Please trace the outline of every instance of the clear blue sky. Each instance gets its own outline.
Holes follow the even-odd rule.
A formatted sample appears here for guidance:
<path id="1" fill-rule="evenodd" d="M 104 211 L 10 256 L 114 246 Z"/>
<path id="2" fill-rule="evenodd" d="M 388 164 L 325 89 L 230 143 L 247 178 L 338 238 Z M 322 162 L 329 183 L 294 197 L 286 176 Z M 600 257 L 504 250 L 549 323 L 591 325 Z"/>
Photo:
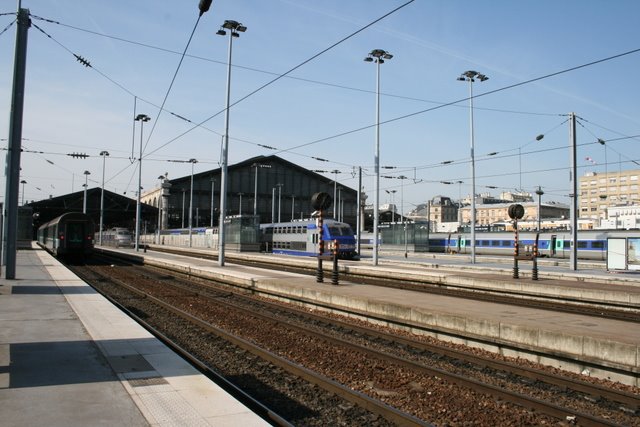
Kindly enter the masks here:
<path id="1" fill-rule="evenodd" d="M 99 152 L 107 149 L 106 188 L 133 197 L 137 183 L 136 163 L 128 159 L 139 152 L 140 130 L 132 131 L 134 94 L 137 98 L 137 111 L 153 118 L 144 128 L 143 189 L 152 189 L 166 171 L 171 179 L 190 174 L 190 164 L 169 161 L 196 158 L 195 172 L 219 167 L 224 113 L 181 136 L 194 127 L 169 111 L 197 123 L 224 111 L 228 38 L 214 35 L 226 18 L 238 21 L 249 27 L 234 43 L 231 100 L 235 101 L 401 5 L 403 0 L 214 0 L 211 10 L 202 16 L 160 118 L 159 110 L 198 16 L 198 0 L 22 0 L 22 7 L 30 10 L 35 25 L 29 31 L 24 126 L 21 180 L 26 180 L 25 201 L 37 200 L 81 190 L 86 170 L 91 171 L 89 188 L 101 185 L 102 163 Z M 465 70 L 476 70 L 490 76 L 488 81 L 474 84 L 474 93 L 478 95 L 640 48 L 640 2 L 629 0 L 444 1 L 416 0 L 231 108 L 229 164 L 254 156 L 276 154 L 309 169 L 340 170 L 338 182 L 356 189 L 353 169 L 364 167 L 363 187 L 373 201 L 376 65 L 362 61 L 373 48 L 385 49 L 395 56 L 381 66 L 381 121 L 380 148 L 380 161 L 383 175 L 406 176 L 408 180 L 381 179 L 381 203 L 392 201 L 384 190 L 397 190 L 395 202 L 398 206 L 403 182 L 405 211 L 439 193 L 455 199 L 471 192 L 468 84 L 455 80 Z M 640 103 L 640 81 L 633 70 L 640 69 L 640 51 L 535 82 L 477 97 L 474 101 L 477 193 L 543 187 L 545 200 L 569 202 L 569 133 L 566 114 L 573 111 L 581 118 L 577 127 L 579 172 L 640 168 L 630 160 L 640 161 Z M 6 149 L 15 37 L 15 25 L 0 35 L 0 118 L 0 137 Z M 0 13 L 15 13 L 17 1 L 2 0 Z M 15 19 L 14 14 L 0 16 L 0 32 Z M 69 51 L 89 60 L 94 69 L 82 66 Z M 66 153 L 88 153 L 88 159 L 72 159 Z M 459 185 L 443 185 L 440 181 L 464 181 Z M 607 140 L 605 166 L 605 149 L 596 138 Z M 459 100 L 458 105 L 436 107 Z"/>

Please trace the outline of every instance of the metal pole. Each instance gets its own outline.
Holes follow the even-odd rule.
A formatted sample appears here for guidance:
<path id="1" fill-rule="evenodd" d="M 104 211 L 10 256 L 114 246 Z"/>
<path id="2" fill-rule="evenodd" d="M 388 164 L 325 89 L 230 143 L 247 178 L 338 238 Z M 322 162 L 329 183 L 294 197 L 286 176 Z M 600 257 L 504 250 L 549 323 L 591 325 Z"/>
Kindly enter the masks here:
<path id="1" fill-rule="evenodd" d="M 403 211 L 404 213 L 404 180 L 405 178 L 406 177 L 403 176 L 399 177 L 401 180 L 401 213 L 400 211 L 401 217 L 401 222 L 404 232 L 404 244 L 405 248 L 404 253 L 404 257 L 407 258 L 408 254 L 407 232 Z"/>
<path id="2" fill-rule="evenodd" d="M 373 246 L 373 265 L 378 266 L 378 260 L 379 244 L 378 240 L 379 226 L 379 202 L 380 180 L 380 166 L 379 162 L 380 150 L 379 144 L 380 142 L 380 62 L 379 59 L 376 63 L 376 130 L 375 143 L 374 166 L 375 175 L 374 184 L 374 203 Z"/>
<path id="3" fill-rule="evenodd" d="M 136 217 L 136 233 L 135 250 L 139 252 L 140 236 L 140 230 L 141 208 L 141 174 L 142 154 L 143 134 L 143 130 L 144 120 L 140 120 L 141 125 L 140 138 L 139 162 L 138 171 L 138 185 L 137 194 Z"/>
<path id="4" fill-rule="evenodd" d="M 216 184 L 216 180 L 212 178 L 211 179 L 211 228 L 213 228 L 213 188 L 214 188 Z"/>
<path id="5" fill-rule="evenodd" d="M 356 223 L 357 244 L 356 251 L 359 255 L 361 250 L 361 240 L 362 220 L 361 215 L 362 211 L 361 206 L 362 175 L 362 169 L 363 168 L 359 167 L 358 188 L 357 196 Z"/>
<path id="6" fill-rule="evenodd" d="M 159 179 L 160 186 L 158 200 L 157 209 L 158 207 L 158 215 L 157 236 L 157 244 L 160 245 L 161 239 L 161 235 L 160 230 L 161 232 L 162 216 L 162 204 L 163 192 L 162 188 L 163 176 L 160 176 Z"/>
<path id="7" fill-rule="evenodd" d="M 87 189 L 88 175 L 88 171 L 85 171 L 85 182 L 84 186 L 83 205 L 83 213 L 86 214 L 87 210 Z"/>
<path id="8" fill-rule="evenodd" d="M 25 189 L 25 186 L 26 182 L 27 181 L 23 180 L 20 182 L 23 184 L 22 195 L 22 200 L 21 205 L 24 206 Z"/>
<path id="9" fill-rule="evenodd" d="M 470 226 L 471 230 L 471 263 L 475 265 L 476 259 L 475 247 L 476 241 L 475 237 L 476 217 L 476 192 L 475 169 L 474 139 L 474 130 L 473 107 L 473 79 L 469 78 L 470 102 L 470 144 L 471 166 L 472 183 L 471 196 L 471 222 Z"/>
<path id="10" fill-rule="evenodd" d="M 4 221 L 6 241 L 6 250 L 2 252 L 6 255 L 6 279 L 15 279 L 16 267 L 17 245 L 18 200 L 22 130 L 27 50 L 28 29 L 30 25 L 29 10 L 21 8 L 18 2 L 16 37 L 14 60 L 14 68 L 10 120 L 8 141 L 9 147 L 6 158 L 6 186 L 4 207 L 6 220 Z"/>
<path id="11" fill-rule="evenodd" d="M 186 189 L 183 188 L 182 190 L 183 194 L 182 201 L 182 209 L 181 228 L 185 228 L 184 224 L 185 214 L 185 197 Z"/>
<path id="12" fill-rule="evenodd" d="M 295 195 L 292 194 L 292 204 L 291 217 L 291 221 L 295 220 L 294 219 L 295 207 Z"/>
<path id="13" fill-rule="evenodd" d="M 278 184 L 278 221 L 280 224 L 281 220 L 281 192 L 282 184 Z"/>
<path id="14" fill-rule="evenodd" d="M 101 189 L 100 213 L 99 236 L 99 245 L 102 245 L 103 230 L 104 216 L 104 187 L 105 175 L 106 157 L 110 154 L 106 151 L 102 151 L 100 154 L 103 158 L 102 182 Z"/>
<path id="15" fill-rule="evenodd" d="M 254 163 L 255 171 L 255 177 L 254 196 L 254 200 L 253 215 L 256 216 L 257 214 L 257 206 L 258 186 L 258 165 Z"/>
<path id="16" fill-rule="evenodd" d="M 219 231 L 219 247 L 218 266 L 224 266 L 225 262 L 225 231 L 224 222 L 226 214 L 227 206 L 228 167 L 227 162 L 228 162 L 229 124 L 230 95 L 231 73 L 232 43 L 234 30 L 229 30 L 229 36 L 227 70 L 226 106 L 225 111 L 225 128 L 224 141 L 222 153 L 221 178 L 221 197 L 220 208 Z"/>
<path id="17" fill-rule="evenodd" d="M 194 163 L 195 163 L 192 158 L 191 161 L 191 169 L 190 192 L 189 215 L 188 225 L 189 227 L 189 247 L 192 247 L 192 221 L 193 213 L 192 215 L 193 203 L 193 179 Z"/>
<path id="18" fill-rule="evenodd" d="M 570 115 L 570 152 L 571 164 L 570 179 L 572 188 L 570 212 L 571 218 L 571 236 L 572 242 L 570 254 L 570 266 L 571 270 L 577 270 L 577 236 L 578 220 L 577 191 L 577 162 L 576 125 L 576 118 L 575 113 L 571 112 Z"/>
<path id="19" fill-rule="evenodd" d="M 239 214 L 241 217 L 242 213 L 242 199 L 243 193 L 238 193 L 239 197 Z"/>
<path id="20" fill-rule="evenodd" d="M 275 223 L 275 187 L 273 187 L 272 190 L 272 220 L 272 224 Z"/>

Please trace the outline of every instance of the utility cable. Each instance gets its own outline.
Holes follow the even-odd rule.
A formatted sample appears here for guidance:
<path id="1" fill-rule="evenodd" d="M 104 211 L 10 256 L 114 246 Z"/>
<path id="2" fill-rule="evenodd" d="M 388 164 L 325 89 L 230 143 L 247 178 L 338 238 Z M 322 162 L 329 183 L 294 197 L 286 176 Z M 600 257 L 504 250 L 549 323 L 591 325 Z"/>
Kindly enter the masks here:
<path id="1" fill-rule="evenodd" d="M 167 100 L 177 76 L 183 62 L 186 53 L 189 47 L 199 23 L 201 18 L 202 14 L 199 14 L 195 24 L 180 58 L 180 60 L 176 69 L 159 110 L 158 117 L 154 120 L 152 128 L 148 136 L 144 146 L 143 153 L 146 149 L 153 134 L 157 124 L 164 109 Z"/>
<path id="2" fill-rule="evenodd" d="M 10 29 L 17 20 L 18 19 L 16 19 L 11 22 L 0 32 L 0 36 Z"/>
<path id="3" fill-rule="evenodd" d="M 297 65 L 261 86 L 229 105 L 229 109 L 262 90 L 296 70 L 344 42 L 348 40 L 368 28 L 396 12 L 414 2 L 416 0 L 409 0 L 409 1 L 401 5 L 350 34 L 336 42 Z M 190 132 L 205 123 L 225 112 L 227 109 L 225 108 L 204 120 L 188 130 L 162 145 L 152 152 L 152 153 L 166 146 Z"/>
<path id="4" fill-rule="evenodd" d="M 280 153 L 312 145 L 358 132 L 375 127 L 375 126 L 387 124 L 433 111 L 449 106 L 474 99 L 514 88 L 567 73 L 632 54 L 640 52 L 640 48 L 618 54 L 562 70 L 496 89 L 478 94 L 471 97 L 467 97 L 430 108 L 418 111 L 383 121 L 379 123 L 369 125 L 327 137 L 319 139 L 303 144 L 279 151 Z"/>

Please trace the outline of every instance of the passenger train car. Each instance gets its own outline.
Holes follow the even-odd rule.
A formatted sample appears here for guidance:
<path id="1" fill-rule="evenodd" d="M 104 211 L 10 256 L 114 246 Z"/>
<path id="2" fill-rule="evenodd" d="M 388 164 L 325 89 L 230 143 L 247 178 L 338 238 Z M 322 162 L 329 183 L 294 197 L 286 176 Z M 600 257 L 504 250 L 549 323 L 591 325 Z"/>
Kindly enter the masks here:
<path id="1" fill-rule="evenodd" d="M 70 212 L 62 215 L 42 225 L 38 228 L 37 237 L 39 245 L 57 257 L 84 259 L 92 254 L 94 246 L 94 222 L 88 215 L 78 212 Z"/>
<path id="2" fill-rule="evenodd" d="M 578 232 L 578 240 L 576 252 L 578 259 L 607 260 L 607 239 L 612 237 L 625 238 L 640 238 L 640 231 L 618 230 L 587 230 Z M 475 253 L 482 255 L 514 255 L 514 232 L 476 232 L 476 240 Z M 555 258 L 569 258 L 571 251 L 571 232 L 566 230 L 551 232 L 541 232 L 538 237 L 537 246 L 539 256 Z M 428 252 L 458 253 L 467 254 L 471 252 L 471 242 L 470 233 L 430 233 Z M 533 246 L 536 240 L 536 232 L 519 232 L 518 237 L 520 254 L 533 251 Z"/>
<path id="3" fill-rule="evenodd" d="M 132 247 L 134 243 L 134 239 L 131 232 L 127 228 L 121 227 L 115 227 L 108 230 L 102 231 L 102 245 L 108 246 L 119 247 Z M 95 238 L 96 241 L 100 242 L 100 238 L 99 233 L 96 233 Z"/>
<path id="4" fill-rule="evenodd" d="M 319 250 L 318 227 L 315 219 L 308 219 L 289 222 L 260 225 L 261 237 L 261 247 L 263 251 L 279 254 L 306 256 L 317 256 Z M 359 257 L 356 251 L 356 243 L 354 234 L 349 224 L 340 222 L 330 219 L 323 220 L 322 237 L 324 244 L 324 255 L 330 255 L 334 242 L 338 242 L 338 257 L 345 259 L 355 259 Z"/>

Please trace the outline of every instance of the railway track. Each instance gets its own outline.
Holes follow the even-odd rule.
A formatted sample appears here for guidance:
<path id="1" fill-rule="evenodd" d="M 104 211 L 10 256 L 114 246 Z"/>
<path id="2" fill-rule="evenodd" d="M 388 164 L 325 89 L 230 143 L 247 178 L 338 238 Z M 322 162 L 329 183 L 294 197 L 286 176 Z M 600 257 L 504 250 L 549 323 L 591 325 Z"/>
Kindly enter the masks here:
<path id="1" fill-rule="evenodd" d="M 396 332 L 391 333 L 357 325 L 268 302 L 218 289 L 204 288 L 202 283 L 196 284 L 148 268 L 127 267 L 136 270 L 132 277 L 147 283 L 140 285 L 155 295 L 144 294 L 146 298 L 183 318 L 200 317 L 206 318 L 209 308 L 196 315 L 187 313 L 193 306 L 202 304 L 206 301 L 227 313 L 224 317 L 231 317 L 229 313 L 244 319 L 250 318 L 259 324 L 269 325 L 269 331 L 289 331 L 284 334 L 296 337 L 296 342 L 304 341 L 316 348 L 331 345 L 335 354 L 358 354 L 363 359 L 354 366 L 363 366 L 371 360 L 391 371 L 403 378 L 408 376 L 446 379 L 448 385 L 455 384 L 467 391 L 457 391 L 461 396 L 471 390 L 471 394 L 489 395 L 498 400 L 512 403 L 558 419 L 571 420 L 577 417 L 581 425 L 626 425 L 625 417 L 637 416 L 638 396 L 523 366 L 498 360 L 493 357 L 480 356 L 441 345 L 422 342 L 414 337 L 402 337 Z M 345 380 L 361 394 L 368 393 L 385 395 L 385 400 L 402 402 L 394 388 L 385 391 L 380 384 L 392 384 L 394 380 L 374 375 L 378 380 L 366 387 L 369 381 Z M 288 357 L 293 357 L 295 344 L 290 344 L 282 351 L 282 344 L 274 344 L 259 334 L 244 340 L 262 342 L 262 346 L 274 346 Z M 571 410 L 553 402 L 568 400 L 566 389 L 578 395 Z M 578 409 L 585 404 L 605 414 L 604 418 Z M 184 298 L 181 308 L 169 308 L 177 298 Z M 340 378 L 346 376 L 326 369 L 325 375 Z M 395 423 L 399 423 L 381 410 L 375 412 Z M 112 281 L 123 282 L 123 278 L 115 278 L 112 273 L 108 279 Z M 415 413 L 416 407 L 408 404 L 407 411 Z M 272 362 L 273 356 L 261 356 Z M 535 396 L 547 395 L 547 401 Z M 416 380 L 416 387 L 420 386 L 420 380 Z M 208 320 L 198 320 L 208 325 Z M 523 395 L 524 388 L 530 391 Z"/>
<path id="2" fill-rule="evenodd" d="M 515 293 L 504 289 L 497 290 L 476 286 L 472 289 L 465 287 L 447 284 L 433 283 L 426 280 L 417 280 L 397 279 L 389 277 L 382 278 L 367 274 L 356 274 L 341 272 L 340 279 L 360 284 L 365 284 L 453 297 L 490 302 L 569 313 L 629 322 L 640 323 L 640 306 L 629 304 L 620 304 L 601 301 L 588 301 L 575 299 L 570 297 L 562 298 L 557 298 L 536 294 L 528 294 L 524 292 Z M 289 263 L 284 260 L 277 263 L 261 261 L 255 258 L 245 259 L 239 257 L 233 259 L 233 263 L 243 265 L 309 275 L 316 275 L 316 267 L 308 267 L 299 263 Z M 154 248 L 155 251 L 182 255 L 205 259 L 217 260 L 217 255 L 208 255 L 197 252 L 176 251 L 169 248 Z"/>

